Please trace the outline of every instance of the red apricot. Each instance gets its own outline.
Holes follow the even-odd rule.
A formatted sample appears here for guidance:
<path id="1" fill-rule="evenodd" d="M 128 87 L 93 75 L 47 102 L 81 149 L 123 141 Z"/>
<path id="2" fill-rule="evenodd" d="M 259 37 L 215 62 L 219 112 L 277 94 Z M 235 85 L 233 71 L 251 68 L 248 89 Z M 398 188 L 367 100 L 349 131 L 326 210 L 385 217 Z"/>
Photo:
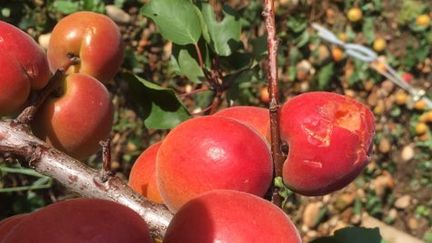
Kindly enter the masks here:
<path id="1" fill-rule="evenodd" d="M 159 149 L 157 157 L 157 176 L 158 184 L 163 200 L 170 210 L 175 212 L 186 202 L 204 192 L 216 189 L 230 189 L 248 192 L 262 197 L 267 190 L 272 180 L 272 163 L 269 149 L 263 138 L 247 126 L 232 119 L 214 116 L 191 118 L 177 126 L 167 135 Z"/>
<path id="2" fill-rule="evenodd" d="M 282 107 L 280 120 L 281 136 L 289 145 L 289 153 L 283 167 L 283 178 L 286 185 L 291 189 L 304 195 L 323 195 L 339 189 L 347 185 L 358 175 L 368 162 L 372 146 L 372 141 L 374 133 L 374 117 L 372 112 L 364 105 L 348 97 L 333 93 L 325 92 L 310 92 L 295 97 L 287 101 Z"/>
<path id="3" fill-rule="evenodd" d="M 37 211 L 21 219 L 19 223 L 6 235 L 1 243 L 22 243 L 27 242 L 38 243 L 47 242 L 58 243 L 95 242 L 102 242 L 106 243 L 115 242 L 152 242 L 147 225 L 143 219 L 136 213 L 130 209 L 117 203 L 109 201 L 97 199 L 75 199 L 52 204 Z"/>
<path id="4" fill-rule="evenodd" d="M 111 130 L 113 119 L 113 107 L 108 90 L 97 80 L 90 76 L 82 74 L 73 74 L 66 76 L 61 91 L 60 97 L 53 97 L 46 101 L 36 115 L 33 127 L 36 136 L 48 142 L 58 149 L 77 159 L 84 159 L 98 151 L 100 141 L 106 139 L 109 135 Z"/>
<path id="5" fill-rule="evenodd" d="M 123 60 L 124 50 L 120 32 L 116 24 L 108 17 L 98 13 L 82 11 L 74 13 L 65 17 L 58 22 L 55 26 L 52 33 L 47 51 L 50 68 L 53 71 L 61 67 L 69 61 L 69 56 L 72 55 L 79 57 L 81 61 L 79 65 L 74 65 L 67 71 L 70 73 L 84 73 L 94 77 L 102 82 L 106 82 L 112 79 L 117 72 Z"/>
<path id="6" fill-rule="evenodd" d="M 10 115 L 16 113 L 22 108 L 28 97 L 31 89 L 41 89 L 47 84 L 50 74 L 45 53 L 29 35 L 14 26 L 4 22 L 0 21 L 0 65 L 2 68 L 0 72 L 0 115 Z"/>
<path id="7" fill-rule="evenodd" d="M 218 111 L 213 115 L 218 116 L 234 119 L 244 124 L 249 126 L 257 131 L 261 135 L 266 138 L 269 132 L 270 121 L 269 118 L 269 110 L 264 108 L 251 106 L 235 106 L 227 108 Z"/>
<path id="8" fill-rule="evenodd" d="M 135 162 L 131 170 L 129 180 L 129 186 L 135 191 L 139 193 L 150 200 L 157 203 L 163 203 L 157 184 L 156 175 L 156 156 L 160 146 L 162 142 L 159 142 L 152 145 L 142 152 Z"/>
<path id="9" fill-rule="evenodd" d="M 254 195 L 242 192 L 230 190 L 215 190 L 203 194 L 193 199 L 184 205 L 175 215 L 169 225 L 163 242 L 166 243 L 188 243 L 192 242 L 209 243 L 217 242 L 256 243 L 266 242 L 267 243 L 301 243 L 301 239 L 298 232 L 288 216 L 279 208 L 271 203 Z"/>
<path id="10" fill-rule="evenodd" d="M 19 214 L 5 219 L 1 221 L 0 222 L 0 242 L 2 242 L 10 231 L 11 231 L 20 223 L 22 219 L 28 216 L 28 214 Z"/>

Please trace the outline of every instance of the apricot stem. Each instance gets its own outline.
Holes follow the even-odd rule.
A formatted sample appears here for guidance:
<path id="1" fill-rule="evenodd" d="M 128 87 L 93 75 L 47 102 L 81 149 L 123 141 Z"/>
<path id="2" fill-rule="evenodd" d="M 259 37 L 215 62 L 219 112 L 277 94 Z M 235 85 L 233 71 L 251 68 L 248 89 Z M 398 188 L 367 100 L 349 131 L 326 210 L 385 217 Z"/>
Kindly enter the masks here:
<path id="1" fill-rule="evenodd" d="M 274 165 L 274 174 L 277 178 L 282 176 L 282 167 L 285 158 L 281 150 L 281 145 L 279 121 L 279 99 L 277 67 L 277 59 L 278 41 L 276 37 L 276 31 L 274 7 L 274 0 L 264 0 L 264 8 L 263 15 L 265 18 L 265 24 L 268 36 L 267 37 L 268 58 L 267 63 L 267 76 L 270 99 L 269 108 L 270 124 L 272 157 Z M 272 202 L 278 206 L 281 206 L 281 199 L 277 187 L 273 187 Z"/>
<path id="2" fill-rule="evenodd" d="M 47 85 L 31 102 L 30 100 L 30 105 L 23 110 L 18 116 L 15 120 L 15 123 L 18 124 L 26 125 L 33 121 L 35 115 L 39 109 L 42 105 L 48 98 L 58 87 L 60 80 L 64 79 L 65 72 L 70 66 L 74 65 L 79 64 L 80 60 L 77 56 L 70 56 L 69 61 L 61 68 L 56 71 L 50 79 Z"/>

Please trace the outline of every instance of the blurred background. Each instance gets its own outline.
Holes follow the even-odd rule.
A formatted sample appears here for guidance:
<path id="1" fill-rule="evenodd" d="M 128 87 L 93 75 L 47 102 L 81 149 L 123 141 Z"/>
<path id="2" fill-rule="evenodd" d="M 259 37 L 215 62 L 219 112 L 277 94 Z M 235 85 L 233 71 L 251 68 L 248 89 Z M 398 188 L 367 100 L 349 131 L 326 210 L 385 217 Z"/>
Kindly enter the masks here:
<path id="1" fill-rule="evenodd" d="M 350 225 L 368 226 L 372 222 L 386 225 L 390 231 L 410 235 L 425 242 L 432 242 L 432 139 L 431 134 L 432 114 L 425 102 L 417 101 L 406 92 L 381 75 L 368 64 L 348 56 L 342 48 L 322 40 L 310 24 L 317 23 L 327 28 L 343 41 L 363 45 L 377 52 L 380 59 L 392 66 L 406 83 L 431 95 L 432 69 L 432 2 L 428 0 L 321 0 L 275 0 L 277 30 L 279 41 L 279 81 L 282 100 L 303 92 L 314 90 L 326 90 L 348 95 L 368 105 L 376 116 L 376 134 L 371 162 L 359 177 L 343 190 L 321 197 L 305 197 L 286 192 L 285 210 L 291 215 L 306 242 L 320 236 L 330 235 L 334 230 Z M 117 0 L 113 1 L 93 0 L 68 1 L 64 0 L 13 0 L 0 0 L 0 20 L 14 24 L 33 36 L 43 47 L 47 46 L 50 32 L 57 21 L 66 15 L 83 9 L 107 14 L 119 25 L 126 45 L 126 56 L 121 71 L 131 71 L 143 78 L 174 90 L 191 114 L 199 114 L 211 101 L 211 91 L 193 92 L 204 87 L 197 76 L 193 77 L 173 63 L 173 44 L 163 38 L 152 21 L 141 14 L 141 8 L 147 1 Z M 228 0 L 211 2 L 220 21 L 224 16 L 224 3 L 235 12 L 236 23 L 241 25 L 240 47 L 228 57 L 221 59 L 224 75 L 237 71 L 221 105 L 251 105 L 265 107 L 269 104 L 265 74 L 266 36 L 263 22 L 261 1 L 251 0 Z M 115 123 L 112 133 L 112 150 L 113 168 L 119 176 L 127 179 L 133 162 L 146 147 L 159 140 L 167 133 L 168 129 L 153 129 L 146 126 L 141 104 L 132 97 L 128 83 L 119 74 L 115 81 L 108 84 L 116 108 Z M 52 179 L 20 166 L 19 161 L 0 155 L 0 219 L 13 215 L 32 211 L 56 201 L 77 196 Z M 87 163 L 96 168 L 100 167 L 100 154 L 90 157 Z"/>

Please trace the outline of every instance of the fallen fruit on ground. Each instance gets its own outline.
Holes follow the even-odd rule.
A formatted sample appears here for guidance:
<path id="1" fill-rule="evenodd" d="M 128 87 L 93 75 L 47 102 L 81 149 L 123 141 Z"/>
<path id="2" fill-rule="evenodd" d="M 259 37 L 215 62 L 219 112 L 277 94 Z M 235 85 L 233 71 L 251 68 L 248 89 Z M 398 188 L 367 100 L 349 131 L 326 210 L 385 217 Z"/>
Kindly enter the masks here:
<path id="1" fill-rule="evenodd" d="M 374 40 L 373 45 L 373 49 L 378 52 L 381 52 L 385 50 L 386 46 L 386 41 L 382 38 L 378 38 Z"/>
<path id="2" fill-rule="evenodd" d="M 349 9 L 347 15 L 348 20 L 352 22 L 357 22 L 361 20 L 362 18 L 362 12 L 360 8 L 356 7 Z"/>
<path id="3" fill-rule="evenodd" d="M 113 107 L 109 93 L 105 86 L 93 77 L 83 74 L 70 74 L 64 79 L 61 87 L 58 92 L 51 97 L 42 105 L 41 109 L 36 115 L 32 127 L 35 135 L 51 144 L 58 149 L 77 159 L 85 159 L 98 151 L 100 147 L 99 142 L 107 138 L 110 133 L 113 121 Z"/>
<path id="4" fill-rule="evenodd" d="M 299 234 L 296 228 L 288 216 L 279 208 L 270 202 L 251 194 L 229 190 L 215 190 L 204 194 L 190 201 L 179 210 L 171 221 L 164 238 L 164 243 L 187 243 L 196 242 L 203 243 L 224 242 L 247 243 L 259 243 L 263 242 L 270 243 L 298 243 L 302 242 Z"/>
<path id="5" fill-rule="evenodd" d="M 367 107 L 351 98 L 330 92 L 308 92 L 295 97 L 289 100 L 282 106 L 280 122 L 281 126 L 281 137 L 289 146 L 289 153 L 283 167 L 283 178 L 286 185 L 291 189 L 301 194 L 312 196 L 323 195 L 342 188 L 352 181 L 361 171 L 369 161 L 369 155 L 371 151 L 374 132 L 374 117 L 372 113 Z"/>
<path id="6" fill-rule="evenodd" d="M 156 174 L 156 158 L 161 142 L 159 142 L 150 146 L 144 151 L 140 155 L 135 162 L 131 170 L 129 178 L 129 186 L 135 191 L 139 193 L 150 200 L 157 203 L 164 203 L 161 196 L 157 185 Z"/>
<path id="7" fill-rule="evenodd" d="M 260 196 L 264 196 L 272 180 L 273 167 L 268 146 L 264 138 L 247 126 L 233 119 L 215 116 L 208 116 L 194 118 L 186 121 L 174 128 L 164 139 L 157 155 L 157 176 L 158 184 L 163 200 L 170 210 L 174 212 L 191 199 L 207 191 L 218 189 L 229 189 L 247 192 Z"/>
<path id="8" fill-rule="evenodd" d="M 111 80 L 118 71 L 123 60 L 124 50 L 120 32 L 116 24 L 108 17 L 104 15 L 92 12 L 83 11 L 74 13 L 63 18 L 57 23 L 52 32 L 47 52 L 50 68 L 53 71 L 61 67 L 69 61 L 71 55 L 80 58 L 80 64 L 74 65 L 67 69 L 68 73 L 82 73 L 90 75 L 103 82 L 107 82 Z"/>
<path id="9" fill-rule="evenodd" d="M 24 104 L 28 98 L 31 90 L 38 90 L 43 88 L 47 83 L 49 79 L 50 73 L 48 66 L 47 58 L 44 52 L 30 36 L 16 27 L 0 20 L 0 65 L 1 69 L 0 74 L 0 115 L 12 115 L 19 112 L 23 108 Z"/>
<path id="10" fill-rule="evenodd" d="M 132 210 L 124 206 L 114 202 L 97 199 L 74 199 L 55 203 L 30 214 L 20 219 L 17 225 L 10 230 L 4 237 L 2 243 L 22 243 L 26 242 L 39 243 L 47 242 L 54 243 L 100 242 L 109 243 L 126 242 L 137 242 L 148 243 L 152 242 L 146 222 L 136 213 Z"/>
<path id="11" fill-rule="evenodd" d="M 419 26 L 424 27 L 428 27 L 430 23 L 430 17 L 426 14 L 421 14 L 423 15 L 419 15 L 416 19 L 416 24 Z"/>

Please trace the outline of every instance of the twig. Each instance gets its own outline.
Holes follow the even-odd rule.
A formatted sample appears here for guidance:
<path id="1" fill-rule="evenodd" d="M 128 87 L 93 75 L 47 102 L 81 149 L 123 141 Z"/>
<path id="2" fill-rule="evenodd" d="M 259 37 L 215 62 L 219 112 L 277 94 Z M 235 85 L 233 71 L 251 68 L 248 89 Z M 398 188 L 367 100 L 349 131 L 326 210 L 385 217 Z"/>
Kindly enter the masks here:
<path id="1" fill-rule="evenodd" d="M 54 178 L 67 187 L 85 197 L 102 199 L 114 201 L 129 207 L 135 211 L 146 221 L 153 237 L 162 238 L 173 215 L 162 205 L 152 203 L 133 191 L 124 181 L 115 176 L 110 177 L 104 182 L 100 180 L 100 175 L 97 171 L 53 148 L 49 145 L 32 135 L 29 131 L 18 128 L 12 124 L 12 121 L 0 121 L 0 155 L 9 152 L 17 156 L 22 157 L 28 162 L 30 167 L 42 174 Z"/>
<path id="2" fill-rule="evenodd" d="M 102 182 L 106 182 L 109 178 L 115 175 L 116 174 L 112 171 L 111 162 L 111 138 L 107 138 L 106 140 L 100 142 L 100 144 L 102 147 L 102 158 L 103 164 L 101 172 L 101 180 Z"/>
<path id="3" fill-rule="evenodd" d="M 206 110 L 205 114 L 209 115 L 215 113 L 223 100 L 222 98 L 224 90 L 223 79 L 223 75 L 220 67 L 218 58 L 216 56 L 213 60 L 212 66 L 212 70 L 208 71 L 205 67 L 203 60 L 202 53 L 197 43 L 194 44 L 197 53 L 199 64 L 201 68 L 210 87 L 210 90 L 214 90 L 214 93 L 210 107 L 210 109 L 204 109 Z"/>
<path id="4" fill-rule="evenodd" d="M 32 101 L 30 105 L 23 110 L 15 120 L 16 124 L 29 124 L 33 120 L 35 115 L 41 106 L 52 93 L 58 88 L 59 82 L 64 76 L 65 72 L 70 66 L 74 65 L 79 64 L 80 60 L 79 57 L 71 56 L 66 64 L 62 68 L 58 69 L 50 79 L 47 85 L 41 92 L 36 99 Z"/>
<path id="5" fill-rule="evenodd" d="M 269 107 L 271 139 L 271 148 L 274 167 L 274 174 L 277 178 L 282 176 L 282 167 L 285 158 L 281 150 L 281 146 L 279 122 L 279 98 L 277 68 L 277 56 L 278 42 L 276 38 L 276 31 L 274 7 L 274 0 L 264 0 L 265 7 L 263 14 L 265 18 L 265 24 L 268 36 L 267 37 L 268 56 L 267 71 L 267 75 L 270 99 Z M 277 187 L 273 188 L 272 202 L 279 206 L 280 206 L 281 199 Z"/>

